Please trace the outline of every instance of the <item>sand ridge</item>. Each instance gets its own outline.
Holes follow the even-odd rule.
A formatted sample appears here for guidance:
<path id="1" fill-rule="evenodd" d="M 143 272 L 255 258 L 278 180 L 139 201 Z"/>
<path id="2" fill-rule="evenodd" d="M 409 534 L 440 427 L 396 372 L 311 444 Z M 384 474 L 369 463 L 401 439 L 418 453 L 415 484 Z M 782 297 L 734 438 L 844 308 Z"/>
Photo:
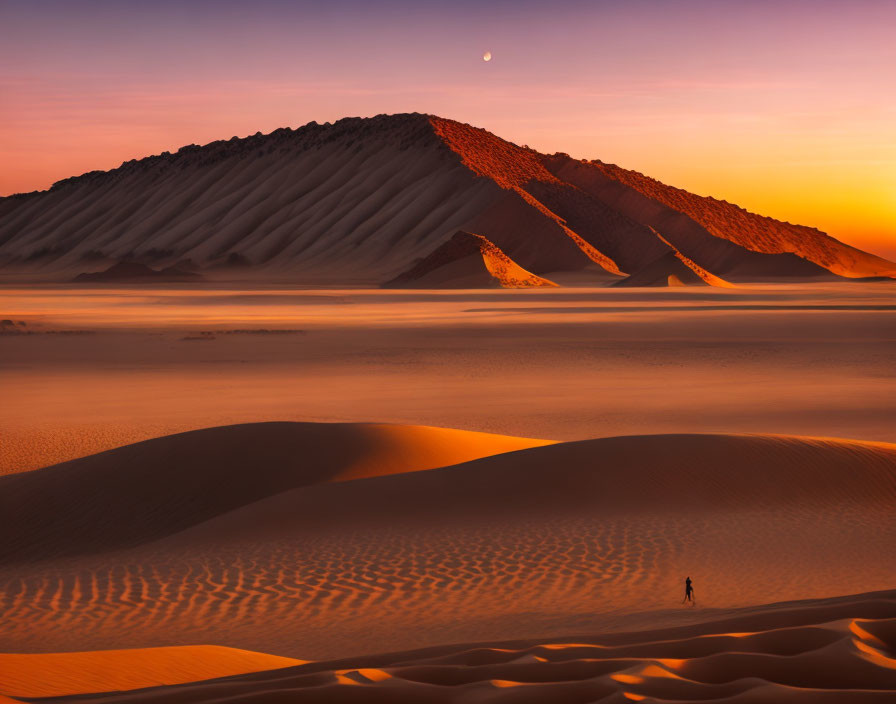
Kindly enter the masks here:
<path id="1" fill-rule="evenodd" d="M 76 701 L 145 704 L 290 701 L 295 702 L 433 702 L 437 703 L 643 701 L 743 703 L 889 702 L 896 694 L 896 593 L 889 591 L 823 600 L 772 604 L 744 609 L 722 620 L 716 619 L 673 629 L 536 640 L 455 645 L 301 665 L 282 670 L 261 672 L 178 686 L 160 687 L 94 699 L 86 697 Z"/>

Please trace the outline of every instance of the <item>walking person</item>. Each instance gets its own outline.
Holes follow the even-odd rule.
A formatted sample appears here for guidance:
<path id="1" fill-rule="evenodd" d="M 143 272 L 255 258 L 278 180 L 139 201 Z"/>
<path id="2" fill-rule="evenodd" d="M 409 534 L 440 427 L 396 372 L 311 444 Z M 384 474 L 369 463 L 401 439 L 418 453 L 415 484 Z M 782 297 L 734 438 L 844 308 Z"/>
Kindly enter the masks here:
<path id="1" fill-rule="evenodd" d="M 685 579 L 685 598 L 682 603 L 691 602 L 691 606 L 695 606 L 695 602 L 694 591 L 692 586 L 692 582 L 689 576 Z"/>

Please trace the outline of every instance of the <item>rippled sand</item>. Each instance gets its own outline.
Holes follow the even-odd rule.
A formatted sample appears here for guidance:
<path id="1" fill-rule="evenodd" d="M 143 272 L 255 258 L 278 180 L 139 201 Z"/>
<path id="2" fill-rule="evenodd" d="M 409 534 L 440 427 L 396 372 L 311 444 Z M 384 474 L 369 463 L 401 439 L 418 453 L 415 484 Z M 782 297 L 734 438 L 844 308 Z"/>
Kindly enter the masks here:
<path id="1" fill-rule="evenodd" d="M 152 688 L 125 694 L 58 701 L 158 703 L 189 702 L 426 702 L 606 702 L 646 701 L 813 704 L 817 702 L 890 702 L 896 686 L 892 655 L 896 654 L 896 595 L 893 591 L 815 602 L 794 602 L 744 610 L 724 620 L 646 633 L 608 634 L 567 639 L 508 642 L 448 647 L 318 663 L 180 686 Z"/>
<path id="2" fill-rule="evenodd" d="M 4 621 L 0 650 L 109 649 L 210 642 L 309 660 L 454 642 L 525 637 L 534 634 L 676 624 L 695 615 L 676 610 L 683 575 L 692 575 L 701 607 L 724 609 L 778 600 L 814 598 L 889 587 L 895 565 L 891 548 L 896 542 L 896 445 L 765 437 L 696 435 L 618 438 L 532 448 L 436 470 L 411 472 L 345 482 L 283 485 L 262 498 L 245 492 L 243 472 L 252 471 L 254 484 L 269 486 L 284 470 L 270 462 L 256 468 L 193 464 L 189 470 L 199 477 L 217 468 L 216 485 L 200 495 L 177 484 L 186 469 L 176 462 L 135 464 L 125 483 L 103 487 L 92 481 L 88 461 L 4 478 L 6 558 L 0 572 Z M 70 499 L 80 488 L 80 500 L 54 517 L 48 485 Z M 34 515 L 45 516 L 41 535 L 34 537 Z"/>

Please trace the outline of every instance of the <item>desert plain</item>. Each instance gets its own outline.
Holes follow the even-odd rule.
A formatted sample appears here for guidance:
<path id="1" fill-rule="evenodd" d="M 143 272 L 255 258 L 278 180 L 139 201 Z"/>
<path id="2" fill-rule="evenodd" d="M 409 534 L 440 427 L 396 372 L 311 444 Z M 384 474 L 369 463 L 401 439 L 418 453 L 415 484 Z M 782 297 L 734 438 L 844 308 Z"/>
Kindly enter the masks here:
<path id="1" fill-rule="evenodd" d="M 130 286 L 6 285 L 0 289 L 0 430 L 0 695 L 20 700 L 156 702 L 217 701 L 715 701 L 738 702 L 889 701 L 896 686 L 896 443 L 896 283 L 844 282 L 742 285 L 731 288 L 468 290 L 307 289 L 217 285 Z M 696 606 L 682 604 L 687 576 L 695 582 Z"/>

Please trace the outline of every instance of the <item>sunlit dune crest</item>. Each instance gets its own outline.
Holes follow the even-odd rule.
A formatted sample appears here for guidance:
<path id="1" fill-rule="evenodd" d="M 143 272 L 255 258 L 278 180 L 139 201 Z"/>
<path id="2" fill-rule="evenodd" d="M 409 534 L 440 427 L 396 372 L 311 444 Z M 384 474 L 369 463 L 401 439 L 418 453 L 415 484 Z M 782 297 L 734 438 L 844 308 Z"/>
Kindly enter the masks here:
<path id="1" fill-rule="evenodd" d="M 667 286 L 671 288 L 678 288 L 697 285 L 705 285 L 723 288 L 733 288 L 732 284 L 719 277 L 712 274 L 689 259 L 675 249 L 661 256 L 643 268 L 636 274 L 623 278 L 612 285 L 619 287 L 648 287 Z"/>
<path id="2" fill-rule="evenodd" d="M 0 555 L 28 558 L 40 546 L 65 554 L 97 551 L 136 544 L 167 535 L 253 501 L 302 486 L 423 470 L 461 463 L 485 456 L 551 444 L 546 441 L 440 428 L 378 424 L 258 423 L 193 431 L 150 440 L 43 469 L 4 477 L 0 503 L 0 526 L 19 533 L 21 542 L 11 539 L 0 548 Z M 68 500 L 87 486 L 92 487 L 91 506 Z M 47 514 L 34 509 L 33 501 L 59 503 Z M 72 523 L 80 525 L 80 530 L 71 531 Z"/>
<path id="3" fill-rule="evenodd" d="M 673 669 L 678 669 L 683 666 L 686 661 L 684 659 L 676 658 L 661 658 L 656 660 L 662 666 Z"/>
<path id="4" fill-rule="evenodd" d="M 485 265 L 492 276 L 499 281 L 501 286 L 505 288 L 520 288 L 533 287 L 556 286 L 554 282 L 535 275 L 521 267 L 504 254 L 501 250 L 484 238 L 482 239 L 481 251 Z"/>
<path id="5" fill-rule="evenodd" d="M 358 432 L 368 442 L 364 452 L 331 477 L 329 481 L 343 481 L 413 471 L 417 471 L 458 464 L 482 457 L 506 453 L 528 448 L 553 444 L 554 441 L 525 438 L 443 428 L 371 424 L 358 427 Z"/>
<path id="6" fill-rule="evenodd" d="M 390 675 L 382 670 L 369 668 L 363 668 L 355 670 L 350 670 L 338 671 L 334 673 L 338 681 L 342 684 L 366 684 L 380 682 L 390 678 Z"/>
<path id="7" fill-rule="evenodd" d="M 706 270 L 706 269 L 684 255 L 677 249 L 672 246 L 670 242 L 657 233 L 657 236 L 673 248 L 674 256 L 696 275 L 700 280 L 709 285 L 717 287 L 734 287 L 732 284 Z M 687 285 L 679 279 L 677 285 Z M 674 273 L 669 276 L 675 276 Z"/>
<path id="8" fill-rule="evenodd" d="M 869 626 L 886 630 L 896 623 L 896 592 L 888 591 L 833 598 L 754 606 L 731 612 L 724 621 L 704 620 L 660 631 L 606 633 L 550 650 L 539 638 L 497 643 L 492 646 L 458 644 L 297 664 L 278 670 L 263 669 L 213 680 L 116 694 L 103 687 L 101 696 L 63 697 L 59 703 L 118 704 L 174 704 L 185 701 L 208 704 L 224 701 L 245 704 L 264 699 L 307 702 L 439 702 L 453 704 L 571 701 L 766 702 L 798 704 L 813 702 L 889 702 L 896 691 L 896 674 L 889 658 L 855 640 L 842 623 L 863 614 Z M 753 631 L 743 642 L 733 643 L 722 631 L 740 632 Z M 139 658 L 152 650 L 129 653 L 137 669 L 148 667 Z M 77 657 L 100 659 L 102 653 L 73 653 Z M 48 691 L 35 683 L 29 691 Z M 674 654 L 678 658 L 658 657 L 657 653 Z M 896 640 L 884 645 L 892 650 Z M 55 691 L 65 691 L 61 681 Z M 531 657 L 537 651 L 547 657 Z"/>
<path id="9" fill-rule="evenodd" d="M 643 678 L 654 677 L 662 678 L 681 679 L 679 676 L 659 665 L 648 665 L 639 672 L 643 682 Z M 668 662 L 668 658 L 663 660 L 657 662 Z M 675 661 L 681 663 L 685 661 Z"/>
<path id="10" fill-rule="evenodd" d="M 518 687 L 527 683 L 507 680 L 493 679 L 489 681 L 494 687 L 501 688 Z"/>
<path id="11" fill-rule="evenodd" d="M 849 628 L 860 640 L 869 642 L 877 646 L 885 646 L 886 644 L 878 637 L 870 633 L 861 626 L 859 624 L 859 620 L 852 620 L 849 625 Z"/>
<path id="12" fill-rule="evenodd" d="M 127 650 L 25 654 L 0 653 L 0 693 L 15 697 L 52 697 L 92 693 L 120 691 L 179 684 L 240 674 L 303 665 L 305 661 L 218 646 L 176 646 Z"/>
<path id="13" fill-rule="evenodd" d="M 460 231 L 447 242 L 398 277 L 387 283 L 386 287 L 409 287 L 426 288 L 430 287 L 473 288 L 497 287 L 514 289 L 521 288 L 556 287 L 554 282 L 535 275 L 521 267 L 491 242 L 482 236 Z"/>
<path id="14" fill-rule="evenodd" d="M 852 643 L 860 653 L 862 657 L 879 667 L 887 668 L 892 670 L 896 670 L 896 658 L 889 657 L 876 648 L 861 640 L 857 639 L 853 639 Z"/>

